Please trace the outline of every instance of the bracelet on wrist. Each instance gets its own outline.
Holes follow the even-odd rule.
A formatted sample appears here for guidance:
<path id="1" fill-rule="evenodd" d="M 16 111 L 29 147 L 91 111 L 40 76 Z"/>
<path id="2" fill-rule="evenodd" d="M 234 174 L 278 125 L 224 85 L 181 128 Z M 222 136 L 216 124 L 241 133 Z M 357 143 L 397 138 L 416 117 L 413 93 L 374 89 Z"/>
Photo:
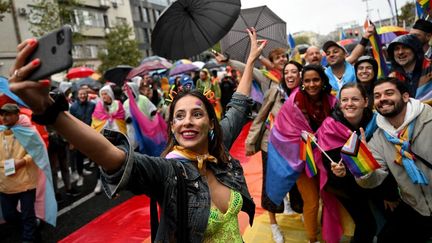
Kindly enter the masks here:
<path id="1" fill-rule="evenodd" d="M 66 111 L 69 109 L 69 105 L 64 94 L 61 92 L 51 92 L 50 95 L 53 98 L 54 102 L 41 114 L 33 114 L 32 117 L 32 121 L 33 121 L 38 124 L 43 125 L 50 125 L 54 124 L 60 112 Z"/>
<path id="2" fill-rule="evenodd" d="M 360 45 L 367 46 L 369 42 L 369 39 L 364 37 L 362 37 L 359 43 Z"/>

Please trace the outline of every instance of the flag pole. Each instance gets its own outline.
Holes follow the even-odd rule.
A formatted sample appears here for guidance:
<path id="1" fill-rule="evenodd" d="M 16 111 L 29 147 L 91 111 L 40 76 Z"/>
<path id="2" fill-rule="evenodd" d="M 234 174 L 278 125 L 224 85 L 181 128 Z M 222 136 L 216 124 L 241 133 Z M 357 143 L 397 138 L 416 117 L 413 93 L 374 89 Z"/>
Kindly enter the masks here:
<path id="1" fill-rule="evenodd" d="M 311 134 L 309 132 L 305 131 L 307 134 L 317 146 L 321 151 L 331 162 L 335 163 L 337 163 L 333 161 L 330 157 L 322 148 L 317 142 L 315 137 Z"/>

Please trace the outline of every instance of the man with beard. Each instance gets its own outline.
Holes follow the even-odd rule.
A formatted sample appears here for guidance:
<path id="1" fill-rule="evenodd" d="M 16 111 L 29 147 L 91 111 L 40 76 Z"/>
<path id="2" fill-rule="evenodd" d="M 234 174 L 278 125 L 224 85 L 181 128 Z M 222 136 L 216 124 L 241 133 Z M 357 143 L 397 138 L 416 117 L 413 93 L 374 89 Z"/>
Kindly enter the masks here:
<path id="1" fill-rule="evenodd" d="M 392 66 L 389 76 L 394 77 L 407 83 L 410 96 L 432 105 L 432 81 L 431 62 L 424 58 L 424 54 L 420 40 L 414 34 L 411 34 L 396 37 L 390 44 L 388 48 L 388 53 Z"/>
<path id="2" fill-rule="evenodd" d="M 426 20 L 422 19 L 418 19 L 413 26 L 409 33 L 414 35 L 419 39 L 422 44 L 423 51 L 426 52 L 429 48 L 429 42 L 432 37 L 432 23 Z"/>
<path id="3" fill-rule="evenodd" d="M 408 87 L 401 81 L 394 78 L 386 78 L 378 81 L 374 88 L 374 105 L 379 114 L 376 119 L 378 127 L 368 145 L 373 155 L 382 167 L 367 175 L 357 179 L 359 185 L 366 188 L 378 187 L 388 175 L 393 175 L 398 185 L 401 200 L 397 203 L 386 203 L 386 208 L 393 211 L 378 236 L 378 243 L 383 242 L 426 242 L 432 235 L 432 156 L 431 148 L 432 144 L 432 108 L 415 99 L 409 97 Z"/>

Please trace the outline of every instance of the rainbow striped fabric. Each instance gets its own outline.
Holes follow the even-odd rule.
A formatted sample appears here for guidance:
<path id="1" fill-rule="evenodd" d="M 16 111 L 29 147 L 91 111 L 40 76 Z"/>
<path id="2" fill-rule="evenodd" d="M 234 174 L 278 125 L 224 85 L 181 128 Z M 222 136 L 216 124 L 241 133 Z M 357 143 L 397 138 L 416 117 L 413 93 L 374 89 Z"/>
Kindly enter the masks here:
<path id="1" fill-rule="evenodd" d="M 386 64 L 385 59 L 382 52 L 382 46 L 381 41 L 376 31 L 374 34 L 369 37 L 370 42 L 374 59 L 377 61 L 378 65 L 378 75 L 377 73 L 378 78 L 380 78 L 388 76 L 389 72 L 388 68 Z M 369 20 L 366 20 L 364 26 L 365 29 L 368 28 L 371 23 Z"/>
<path id="2" fill-rule="evenodd" d="M 341 157 L 352 174 L 356 177 L 360 177 L 365 175 L 381 167 L 380 166 L 364 143 L 360 141 L 359 137 L 355 131 L 352 134 L 341 150 Z"/>
<path id="3" fill-rule="evenodd" d="M 427 12 L 429 12 L 431 10 L 432 4 L 432 0 L 419 0 L 415 1 L 421 6 L 421 8 Z"/>
<path id="4" fill-rule="evenodd" d="M 308 177 L 312 177 L 316 175 L 317 175 L 317 169 L 315 161 L 313 154 L 313 149 L 312 145 L 313 141 L 312 137 L 313 135 L 306 131 L 302 131 L 301 137 L 300 150 L 300 159 L 304 161 L 305 161 L 305 170 Z"/>

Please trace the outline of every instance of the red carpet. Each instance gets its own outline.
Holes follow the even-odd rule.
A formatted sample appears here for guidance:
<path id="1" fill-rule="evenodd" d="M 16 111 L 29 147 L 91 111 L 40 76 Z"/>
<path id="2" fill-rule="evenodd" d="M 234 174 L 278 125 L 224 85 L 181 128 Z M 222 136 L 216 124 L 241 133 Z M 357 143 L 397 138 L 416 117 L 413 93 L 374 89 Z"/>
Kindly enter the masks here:
<path id="1" fill-rule="evenodd" d="M 108 211 L 60 241 L 61 243 L 78 242 L 92 243 L 93 242 L 150 242 L 150 220 L 149 199 L 145 196 L 136 196 L 129 200 Z M 245 156 L 244 142 L 247 136 L 251 123 L 248 123 L 243 130 L 232 147 L 230 152 L 233 157 L 240 160 L 243 166 L 249 190 L 256 204 L 256 211 L 255 218 L 263 212 L 260 204 L 262 177 L 262 169 L 261 154 L 258 153 L 250 157 Z M 239 216 L 240 226 L 242 233 L 248 225 L 249 219 L 246 213 L 241 212 Z"/>

